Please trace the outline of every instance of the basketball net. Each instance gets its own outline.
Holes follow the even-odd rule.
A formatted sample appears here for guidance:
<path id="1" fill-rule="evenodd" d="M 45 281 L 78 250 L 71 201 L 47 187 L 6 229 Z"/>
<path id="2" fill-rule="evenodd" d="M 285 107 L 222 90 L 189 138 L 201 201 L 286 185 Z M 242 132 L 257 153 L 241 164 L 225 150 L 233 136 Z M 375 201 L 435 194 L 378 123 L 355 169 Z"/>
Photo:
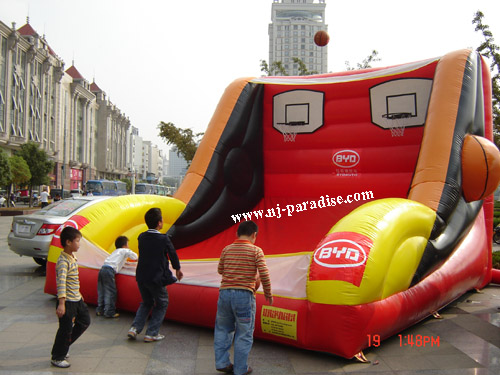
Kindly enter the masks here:
<path id="1" fill-rule="evenodd" d="M 287 128 L 285 126 L 281 126 L 280 129 L 280 130 L 283 135 L 284 142 L 295 142 L 295 137 L 296 139 L 297 132 L 292 131 L 288 130 L 284 130 Z"/>
<path id="2" fill-rule="evenodd" d="M 394 119 L 396 126 L 390 128 L 392 138 L 393 137 L 402 137 L 404 134 L 405 126 L 400 124 L 400 119 Z"/>
<path id="3" fill-rule="evenodd" d="M 295 132 L 283 132 L 284 140 L 284 142 L 295 142 L 295 140 L 297 133 Z"/>
<path id="4" fill-rule="evenodd" d="M 403 113 L 400 113 L 388 114 L 382 116 L 394 124 L 394 126 L 390 127 L 391 135 L 393 137 L 400 137 L 404 136 L 405 125 L 405 119 L 410 118 L 412 114 L 401 112 Z"/>

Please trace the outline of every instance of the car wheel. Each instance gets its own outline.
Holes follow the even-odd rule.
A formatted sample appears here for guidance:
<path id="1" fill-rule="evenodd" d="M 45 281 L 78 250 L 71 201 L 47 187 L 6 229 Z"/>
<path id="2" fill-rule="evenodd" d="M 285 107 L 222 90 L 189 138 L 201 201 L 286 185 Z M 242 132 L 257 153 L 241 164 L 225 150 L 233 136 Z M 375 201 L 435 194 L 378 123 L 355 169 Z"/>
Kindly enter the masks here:
<path id="1" fill-rule="evenodd" d="M 34 261 L 38 264 L 42 266 L 45 266 L 47 261 L 47 260 L 43 258 L 33 257 Z"/>

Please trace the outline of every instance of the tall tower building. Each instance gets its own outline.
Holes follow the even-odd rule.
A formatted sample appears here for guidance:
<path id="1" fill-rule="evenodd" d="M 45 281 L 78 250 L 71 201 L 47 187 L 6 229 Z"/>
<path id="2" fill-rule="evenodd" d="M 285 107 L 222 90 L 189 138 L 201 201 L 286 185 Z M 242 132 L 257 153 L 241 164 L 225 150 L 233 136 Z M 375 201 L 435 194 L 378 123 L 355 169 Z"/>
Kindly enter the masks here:
<path id="1" fill-rule="evenodd" d="M 308 71 L 320 73 L 327 73 L 327 62 L 328 58 L 327 47 L 318 47 L 314 42 L 314 36 L 317 31 L 322 30 L 328 31 L 325 22 L 325 11 L 326 5 L 325 0 L 273 0 L 271 17 L 272 21 L 269 25 L 269 66 L 271 67 L 274 62 L 281 62 L 288 75 L 299 75 L 299 64 L 294 63 L 294 58 L 302 59 Z M 278 72 L 273 72 L 272 75 L 282 75 Z"/>

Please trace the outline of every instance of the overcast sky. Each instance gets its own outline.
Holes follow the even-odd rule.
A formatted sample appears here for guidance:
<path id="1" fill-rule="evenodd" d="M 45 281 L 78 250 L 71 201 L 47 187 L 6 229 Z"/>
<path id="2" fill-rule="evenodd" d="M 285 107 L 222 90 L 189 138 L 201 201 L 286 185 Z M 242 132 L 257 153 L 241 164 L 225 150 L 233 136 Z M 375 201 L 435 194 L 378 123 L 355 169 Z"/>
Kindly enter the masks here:
<path id="1" fill-rule="evenodd" d="M 268 60 L 268 26 L 271 21 L 271 0 L 25 0 L 0 0 L 0 20 L 8 25 L 15 21 L 18 28 L 24 25 L 28 14 L 31 26 L 47 40 L 52 49 L 65 61 L 65 70 L 74 62 L 76 67 L 89 82 L 95 80 L 98 85 L 139 130 L 141 136 L 166 149 L 162 140 L 157 137 L 159 121 L 172 122 L 178 127 L 191 128 L 196 132 L 204 131 L 224 90 L 236 78 L 261 76 L 260 59 Z M 345 60 L 354 66 L 370 54 L 373 49 L 378 50 L 381 60 L 373 66 L 387 66 L 435 57 L 457 49 L 478 46 L 483 37 L 472 26 L 473 14 L 480 9 L 485 15 L 484 21 L 496 37 L 496 44 L 500 44 L 500 0 L 421 0 L 412 2 L 399 0 L 368 0 L 348 1 L 326 0 L 326 21 L 330 36 L 328 69 L 332 72 L 345 71 Z"/>

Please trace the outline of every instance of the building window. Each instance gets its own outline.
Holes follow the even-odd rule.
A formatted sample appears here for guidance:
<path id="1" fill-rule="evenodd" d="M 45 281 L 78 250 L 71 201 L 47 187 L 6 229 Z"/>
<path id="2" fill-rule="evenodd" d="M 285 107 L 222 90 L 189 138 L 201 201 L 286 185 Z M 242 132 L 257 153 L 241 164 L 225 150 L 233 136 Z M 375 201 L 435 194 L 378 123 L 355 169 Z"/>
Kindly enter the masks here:
<path id="1" fill-rule="evenodd" d="M 23 118 L 22 111 L 23 111 L 22 102 L 21 91 L 20 78 L 15 71 L 12 73 L 11 96 L 11 135 L 16 136 L 23 136 L 22 127 L 22 122 L 19 121 Z"/>
<path id="2" fill-rule="evenodd" d="M 6 89 L 6 81 L 5 76 L 6 78 L 7 54 L 7 39 L 2 36 L 1 39 L 1 44 L 0 49 L 1 47 L 0 64 L 0 132 L 5 132 L 6 128 L 4 124 L 4 120 L 6 107 L 5 106 L 5 97 L 7 96 Z"/>
<path id="3" fill-rule="evenodd" d="M 5 130 L 4 125 L 3 127 L 4 112 L 5 102 L 2 93 L 3 90 L 0 90 L 0 132 L 4 132 Z"/>

